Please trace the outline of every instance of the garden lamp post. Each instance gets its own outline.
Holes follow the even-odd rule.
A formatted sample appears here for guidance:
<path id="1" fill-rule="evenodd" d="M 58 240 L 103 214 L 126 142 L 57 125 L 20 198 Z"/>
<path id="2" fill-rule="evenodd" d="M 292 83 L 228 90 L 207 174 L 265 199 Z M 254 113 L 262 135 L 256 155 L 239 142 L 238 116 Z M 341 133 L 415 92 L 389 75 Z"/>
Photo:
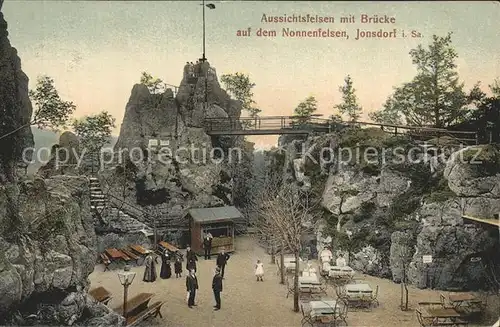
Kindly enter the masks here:
<path id="1" fill-rule="evenodd" d="M 128 288 L 132 283 L 135 277 L 136 273 L 132 271 L 130 271 L 130 266 L 126 264 L 123 271 L 117 273 L 121 284 L 124 288 L 123 309 L 123 315 L 127 320 L 127 304 Z"/>

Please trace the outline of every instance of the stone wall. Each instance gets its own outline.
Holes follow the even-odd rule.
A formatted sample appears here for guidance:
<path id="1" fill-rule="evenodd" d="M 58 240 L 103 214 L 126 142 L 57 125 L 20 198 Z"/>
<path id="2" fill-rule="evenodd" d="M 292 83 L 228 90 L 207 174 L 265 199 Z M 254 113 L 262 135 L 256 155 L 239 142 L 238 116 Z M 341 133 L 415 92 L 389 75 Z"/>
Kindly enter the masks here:
<path id="1" fill-rule="evenodd" d="M 334 245 L 334 252 L 349 251 L 349 264 L 358 271 L 392 279 L 398 283 L 403 277 L 403 267 L 410 282 L 419 287 L 476 289 L 489 287 L 483 264 L 499 266 L 499 262 L 489 260 L 491 253 L 498 253 L 498 230 L 475 224 L 467 224 L 462 218 L 463 214 L 491 218 L 500 211 L 500 151 L 496 145 L 462 148 L 451 140 L 440 140 L 440 144 L 448 141 L 448 148 L 441 148 L 439 153 L 429 153 L 420 145 L 408 138 L 391 136 L 378 129 L 363 129 L 351 128 L 336 133 L 310 138 L 305 141 L 293 140 L 286 145 L 286 158 L 282 167 L 283 179 L 311 192 L 320 200 L 325 221 L 318 237 L 319 243 Z M 403 162 L 395 163 L 395 149 L 406 155 L 412 147 L 417 150 Z M 385 148 L 384 160 L 376 154 L 367 160 L 362 154 L 370 146 L 380 153 Z M 433 264 L 422 264 L 422 255 L 433 255 Z M 470 160 L 477 151 L 481 164 L 471 164 Z M 331 149 L 332 156 L 325 155 L 321 161 L 321 149 Z M 341 150 L 350 148 L 354 156 L 349 161 L 345 151 Z M 471 262 L 470 257 L 483 257 L 482 261 Z M 356 156 L 356 148 L 361 155 Z"/>

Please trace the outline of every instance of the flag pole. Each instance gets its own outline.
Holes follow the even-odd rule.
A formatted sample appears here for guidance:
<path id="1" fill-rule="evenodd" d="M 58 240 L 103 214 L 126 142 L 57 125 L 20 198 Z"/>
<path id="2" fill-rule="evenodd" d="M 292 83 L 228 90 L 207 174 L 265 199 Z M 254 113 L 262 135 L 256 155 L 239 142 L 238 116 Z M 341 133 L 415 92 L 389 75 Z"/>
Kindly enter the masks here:
<path id="1" fill-rule="evenodd" d="M 203 50 L 202 61 L 204 62 L 206 60 L 205 53 L 205 0 L 202 1 L 203 13 Z"/>

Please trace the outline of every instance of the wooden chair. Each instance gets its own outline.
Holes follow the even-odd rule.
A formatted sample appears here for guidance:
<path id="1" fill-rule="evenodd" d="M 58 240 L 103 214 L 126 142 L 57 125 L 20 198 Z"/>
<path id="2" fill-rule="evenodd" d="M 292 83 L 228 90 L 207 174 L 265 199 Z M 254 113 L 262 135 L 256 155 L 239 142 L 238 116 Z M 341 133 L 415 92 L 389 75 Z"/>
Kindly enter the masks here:
<path id="1" fill-rule="evenodd" d="M 345 298 L 345 289 L 344 287 L 340 285 L 336 285 L 335 287 L 335 291 L 338 298 Z"/>
<path id="2" fill-rule="evenodd" d="M 302 316 L 301 322 L 301 326 L 309 325 L 309 326 L 313 327 L 314 325 L 314 321 L 312 315 L 311 317 L 311 312 L 312 310 L 307 302 L 302 302 L 300 305 Z"/>
<path id="3" fill-rule="evenodd" d="M 336 314 L 335 321 L 335 326 L 339 326 L 337 322 L 344 322 L 346 325 L 347 327 L 347 318 L 348 314 L 349 306 L 348 302 L 341 299 L 339 299 L 336 304 L 336 309 L 337 311 L 337 307 L 339 307 L 339 311 L 338 314 L 336 310 L 335 316 Z"/>
<path id="4" fill-rule="evenodd" d="M 320 294 L 321 293 L 322 293 L 326 296 L 328 295 L 327 292 L 327 285 L 326 283 L 322 283 L 319 287 Z"/>
<path id="5" fill-rule="evenodd" d="M 453 304 L 452 306 L 451 304 L 446 298 L 444 294 L 440 293 L 440 302 L 443 308 L 453 308 Z"/>
<path id="6" fill-rule="evenodd" d="M 295 290 L 294 283 L 290 283 L 290 282 L 289 278 L 286 278 L 286 283 L 287 291 L 286 298 L 288 298 L 291 293 L 292 296 L 295 292 Z"/>
<path id="7" fill-rule="evenodd" d="M 420 309 L 416 309 L 415 311 L 417 318 L 419 322 L 422 327 L 431 326 L 432 326 L 433 322 L 433 319 L 429 317 L 424 317 Z"/>
<path id="8" fill-rule="evenodd" d="M 101 261 L 105 268 L 104 267 L 104 271 L 110 270 L 109 267 L 109 266 L 111 263 L 111 261 L 105 253 L 101 253 L 100 255 Z"/>

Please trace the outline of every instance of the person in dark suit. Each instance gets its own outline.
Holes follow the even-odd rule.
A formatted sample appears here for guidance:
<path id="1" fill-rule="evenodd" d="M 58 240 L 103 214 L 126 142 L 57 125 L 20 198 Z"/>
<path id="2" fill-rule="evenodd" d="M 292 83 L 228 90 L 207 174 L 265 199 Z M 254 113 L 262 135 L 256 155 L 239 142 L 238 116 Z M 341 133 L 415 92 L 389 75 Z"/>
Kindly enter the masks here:
<path id="1" fill-rule="evenodd" d="M 212 237 L 210 233 L 207 233 L 204 238 L 203 242 L 204 254 L 204 260 L 211 259 L 212 238 Z"/>
<path id="2" fill-rule="evenodd" d="M 220 268 L 217 267 L 215 271 L 215 275 L 214 275 L 212 283 L 212 287 L 216 304 L 214 307 L 215 312 L 216 311 L 221 309 L 221 302 L 220 293 L 222 292 L 223 288 L 222 277 L 220 274 Z"/>
<path id="3" fill-rule="evenodd" d="M 229 258 L 230 258 L 229 254 L 225 253 L 225 251 L 224 250 L 220 250 L 222 251 L 218 254 L 216 262 L 217 266 L 220 268 L 221 272 L 221 277 L 224 278 L 225 267 Z"/>
<path id="4" fill-rule="evenodd" d="M 186 255 L 186 268 L 188 271 L 192 269 L 196 272 L 196 267 L 197 255 L 191 249 L 189 245 L 186 250 L 187 250 Z"/>
<path id="5" fill-rule="evenodd" d="M 189 273 L 186 278 L 186 287 L 188 295 L 188 307 L 191 308 L 194 306 L 196 306 L 195 301 L 196 291 L 198 288 L 198 281 L 194 270 L 190 270 Z"/>

